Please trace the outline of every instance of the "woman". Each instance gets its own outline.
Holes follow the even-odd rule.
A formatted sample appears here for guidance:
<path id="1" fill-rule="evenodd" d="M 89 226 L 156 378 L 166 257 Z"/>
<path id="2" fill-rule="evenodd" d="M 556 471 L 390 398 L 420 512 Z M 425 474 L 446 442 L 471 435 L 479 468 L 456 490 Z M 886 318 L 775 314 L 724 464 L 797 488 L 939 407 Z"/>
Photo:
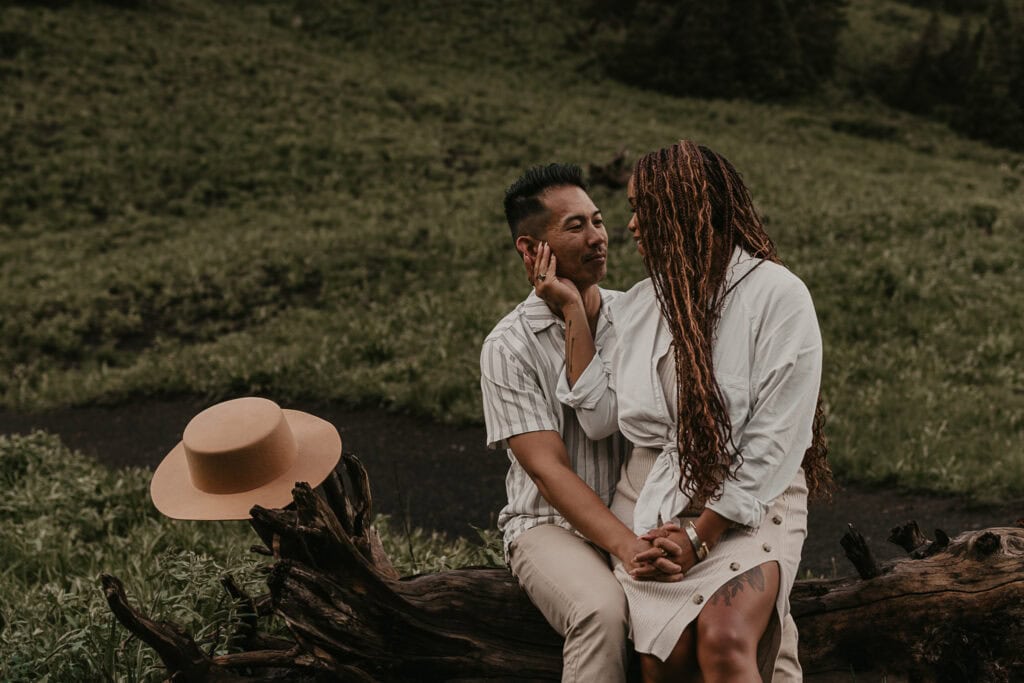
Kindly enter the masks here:
<path id="1" fill-rule="evenodd" d="M 634 214 L 628 225 L 651 277 L 618 298 L 609 311 L 617 341 L 605 358 L 587 358 L 586 370 L 563 379 L 559 398 L 574 408 L 588 433 L 605 433 L 613 420 L 636 447 L 624 468 L 611 510 L 652 548 L 615 567 L 630 604 L 633 636 L 645 680 L 685 680 L 700 673 L 706 681 L 771 679 L 806 528 L 807 489 L 825 491 L 830 483 L 818 401 L 822 346 L 812 302 L 802 282 L 782 266 L 738 173 L 723 157 L 705 147 L 684 141 L 639 159 L 627 190 Z M 563 285 L 549 249 L 542 248 L 534 268 L 538 294 L 551 300 Z M 680 569 L 682 580 L 664 582 L 664 573 Z M 587 348 L 567 333 L 567 349 Z M 576 325 L 572 336 L 592 333 Z"/>

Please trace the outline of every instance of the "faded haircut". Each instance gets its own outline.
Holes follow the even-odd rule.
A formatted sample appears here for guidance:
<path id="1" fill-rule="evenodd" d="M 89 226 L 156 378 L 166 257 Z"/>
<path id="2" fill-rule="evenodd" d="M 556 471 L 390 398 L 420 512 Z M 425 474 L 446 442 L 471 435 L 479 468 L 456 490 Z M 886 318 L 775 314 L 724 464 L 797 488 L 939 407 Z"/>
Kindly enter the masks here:
<path id="1" fill-rule="evenodd" d="M 528 218 L 544 213 L 546 208 L 538 195 L 553 187 L 574 186 L 587 190 L 580 167 L 572 164 L 553 163 L 545 166 L 535 166 L 529 169 L 506 190 L 504 201 L 504 208 L 513 241 L 522 234 L 521 228 L 524 221 Z"/>

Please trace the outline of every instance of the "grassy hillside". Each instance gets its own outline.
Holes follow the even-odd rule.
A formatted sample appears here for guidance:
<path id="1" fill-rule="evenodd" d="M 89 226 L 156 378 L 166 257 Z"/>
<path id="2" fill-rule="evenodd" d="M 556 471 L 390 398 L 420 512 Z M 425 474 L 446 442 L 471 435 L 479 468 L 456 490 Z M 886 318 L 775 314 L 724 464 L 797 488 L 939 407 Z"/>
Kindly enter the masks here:
<path id="1" fill-rule="evenodd" d="M 484 334 L 527 292 L 500 213 L 502 191 L 526 165 L 556 160 L 607 162 L 621 147 L 638 154 L 689 136 L 724 152 L 743 172 L 786 260 L 814 293 L 826 345 L 825 385 L 836 467 L 843 475 L 987 497 L 1024 496 L 1024 360 L 1021 352 L 1024 275 L 1024 158 L 956 137 L 945 128 L 836 93 L 788 106 L 669 98 L 605 80 L 594 71 L 592 42 L 573 5 L 425 2 L 383 11 L 352 2 L 217 3 L 183 0 L 141 3 L 134 9 L 81 2 L 48 8 L 19 3 L 0 10 L 0 380 L 0 405 L 18 409 L 127 400 L 134 396 L 197 393 L 213 399 L 257 392 L 285 402 L 302 397 L 408 410 L 447 420 L 480 420 L 477 355 Z M 855 64 L 885 25 L 895 35 L 912 36 L 922 13 L 880 1 L 872 14 L 860 8 L 843 43 L 846 64 Z M 610 287 L 626 287 L 644 274 L 621 229 L 612 236 Z M 624 225 L 627 211 L 622 192 L 594 189 L 611 225 Z"/>

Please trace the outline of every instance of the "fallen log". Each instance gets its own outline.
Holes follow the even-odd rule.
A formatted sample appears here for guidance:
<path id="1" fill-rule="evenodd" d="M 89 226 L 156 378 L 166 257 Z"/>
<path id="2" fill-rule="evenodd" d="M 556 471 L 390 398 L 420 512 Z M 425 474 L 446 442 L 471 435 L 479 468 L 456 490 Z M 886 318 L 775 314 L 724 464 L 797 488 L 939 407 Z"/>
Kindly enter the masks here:
<path id="1" fill-rule="evenodd" d="M 400 578 L 387 557 L 371 524 L 371 494 L 365 471 L 355 457 L 346 453 L 334 474 L 315 491 L 300 482 L 294 490 L 294 505 L 280 511 L 254 507 L 252 525 L 264 544 L 253 549 L 274 557 L 266 596 L 250 599 L 228 580 L 224 585 L 232 597 L 247 608 L 232 640 L 238 651 L 211 657 L 177 626 L 149 619 L 129 604 L 119 580 L 102 577 L 108 602 L 120 622 L 157 651 L 174 681 L 288 680 L 403 681 L 558 681 L 561 668 L 561 641 L 505 569 L 471 568 Z M 894 530 L 892 540 L 907 549 L 912 558 L 879 565 L 854 529 L 842 540 L 862 577 L 797 581 L 790 601 L 800 633 L 800 660 L 809 679 L 823 680 L 833 674 L 867 673 L 925 681 L 1024 681 L 1024 529 L 1007 527 L 964 533 L 951 540 L 941 532 L 930 542 L 912 522 Z M 285 620 L 292 639 L 275 638 L 258 632 L 257 618 L 272 612 Z"/>

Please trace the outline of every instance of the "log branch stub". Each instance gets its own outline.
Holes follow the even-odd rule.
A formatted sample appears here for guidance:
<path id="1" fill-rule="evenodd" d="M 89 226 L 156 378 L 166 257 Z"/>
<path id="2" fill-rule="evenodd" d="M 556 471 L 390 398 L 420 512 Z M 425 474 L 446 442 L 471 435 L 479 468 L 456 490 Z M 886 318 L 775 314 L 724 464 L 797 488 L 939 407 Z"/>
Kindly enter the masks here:
<path id="1" fill-rule="evenodd" d="M 990 531 L 986 531 L 976 538 L 973 544 L 973 549 L 977 557 L 985 558 L 1001 548 L 1000 536 Z"/>
<path id="2" fill-rule="evenodd" d="M 354 495 L 345 498 L 352 502 L 351 525 L 353 535 L 358 537 L 363 535 L 372 517 L 372 499 L 368 476 L 360 461 L 354 454 L 346 453 L 342 458 L 343 471 L 352 486 Z"/>
<path id="3" fill-rule="evenodd" d="M 101 574 L 101 583 L 108 605 L 119 621 L 133 634 L 155 650 L 172 678 L 180 676 L 183 681 L 207 681 L 213 665 L 212 661 L 183 629 L 171 622 L 160 622 L 148 618 L 129 604 L 123 584 L 119 579 L 107 574 Z"/>
<path id="4" fill-rule="evenodd" d="M 588 180 L 590 185 L 604 185 L 612 189 L 626 188 L 633 169 L 628 157 L 628 151 L 624 147 L 608 162 L 604 164 L 589 163 L 587 169 Z"/>
<path id="5" fill-rule="evenodd" d="M 922 559 L 933 555 L 943 550 L 949 545 L 950 539 L 948 535 L 940 529 L 935 529 L 934 533 L 935 537 L 934 541 L 928 539 L 921 531 L 916 521 L 911 520 L 900 526 L 892 527 L 888 541 L 904 549 L 912 559 Z"/>
<path id="6" fill-rule="evenodd" d="M 944 550 L 949 546 L 951 539 L 943 530 L 936 528 L 934 531 L 935 541 L 931 542 L 927 548 L 923 549 L 920 553 L 916 552 L 912 554 L 912 558 L 917 559 L 921 559 L 925 557 L 929 557 Z"/>
<path id="7" fill-rule="evenodd" d="M 250 649 L 244 652 L 212 656 L 207 655 L 177 623 L 151 620 L 129 604 L 122 581 L 110 575 L 101 574 L 101 583 L 109 606 L 116 617 L 130 632 L 155 650 L 168 671 L 168 680 L 180 683 L 231 683 L 260 679 L 295 683 L 322 680 L 322 668 L 314 657 L 302 652 L 293 642 L 254 633 L 249 643 Z M 277 649 L 256 646 L 269 645 L 281 646 Z M 264 674 L 253 674 L 253 669 L 262 669 Z M 259 599 L 252 602 L 256 608 Z"/>
<path id="8" fill-rule="evenodd" d="M 864 536 L 855 528 L 853 524 L 849 522 L 847 531 L 839 541 L 847 557 L 853 565 L 861 578 L 867 580 L 877 577 L 882 573 Z"/>
<path id="9" fill-rule="evenodd" d="M 930 542 L 920 530 L 919 526 L 916 521 L 910 520 L 902 525 L 893 527 L 887 540 L 892 543 L 902 548 L 909 554 L 910 554 Z"/>

